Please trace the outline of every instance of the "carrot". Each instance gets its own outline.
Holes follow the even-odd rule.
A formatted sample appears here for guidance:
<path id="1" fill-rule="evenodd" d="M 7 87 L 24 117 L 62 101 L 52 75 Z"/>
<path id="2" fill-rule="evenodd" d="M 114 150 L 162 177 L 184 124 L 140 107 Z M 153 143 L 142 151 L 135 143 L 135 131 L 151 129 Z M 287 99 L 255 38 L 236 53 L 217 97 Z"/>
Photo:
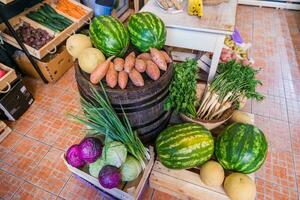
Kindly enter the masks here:
<path id="1" fill-rule="evenodd" d="M 160 52 L 163 56 L 165 60 L 167 63 L 171 63 L 172 61 L 171 57 L 169 56 L 167 52 L 161 50 Z"/>
<path id="2" fill-rule="evenodd" d="M 115 70 L 120 72 L 121 71 L 123 70 L 124 66 L 124 61 L 125 63 L 124 59 L 120 58 L 115 58 L 114 61 L 114 66 Z"/>
<path id="3" fill-rule="evenodd" d="M 92 73 L 91 72 L 90 78 L 90 82 L 94 84 L 97 84 L 103 79 L 107 72 L 111 61 L 114 57 L 115 56 L 112 56 L 110 57 L 105 61 L 96 67 Z"/>
<path id="4" fill-rule="evenodd" d="M 160 52 L 160 51 L 154 48 L 150 48 L 150 52 L 152 57 L 152 59 L 157 65 L 161 70 L 166 71 L 167 67 L 167 64 L 164 57 Z"/>
<path id="5" fill-rule="evenodd" d="M 139 87 L 144 86 L 144 81 L 142 76 L 137 70 L 133 68 L 130 72 L 129 75 L 130 80 L 132 81 L 134 85 Z"/>
<path id="6" fill-rule="evenodd" d="M 118 84 L 121 89 L 125 89 L 127 85 L 128 81 L 128 74 L 124 71 L 120 71 L 118 75 Z"/>
<path id="7" fill-rule="evenodd" d="M 112 62 L 110 62 L 110 65 L 108 70 L 106 74 L 106 82 L 109 87 L 113 88 L 117 85 L 118 79 L 118 72 L 116 71 Z"/>
<path id="8" fill-rule="evenodd" d="M 152 58 L 150 53 L 143 53 L 139 55 L 138 54 L 137 58 L 145 60 L 151 60 Z"/>
<path id="9" fill-rule="evenodd" d="M 130 73 L 133 68 L 134 68 L 135 62 L 135 53 L 133 52 L 131 52 L 125 59 L 124 67 L 124 71 L 128 73 Z"/>
<path id="10" fill-rule="evenodd" d="M 137 58 L 135 62 L 135 68 L 138 72 L 142 73 L 146 71 L 146 62 L 144 60 Z"/>
<path id="11" fill-rule="evenodd" d="M 159 79 L 160 75 L 160 71 L 158 67 L 155 63 L 150 60 L 147 60 L 146 62 L 147 66 L 146 71 L 147 75 L 152 79 L 155 80 Z"/>

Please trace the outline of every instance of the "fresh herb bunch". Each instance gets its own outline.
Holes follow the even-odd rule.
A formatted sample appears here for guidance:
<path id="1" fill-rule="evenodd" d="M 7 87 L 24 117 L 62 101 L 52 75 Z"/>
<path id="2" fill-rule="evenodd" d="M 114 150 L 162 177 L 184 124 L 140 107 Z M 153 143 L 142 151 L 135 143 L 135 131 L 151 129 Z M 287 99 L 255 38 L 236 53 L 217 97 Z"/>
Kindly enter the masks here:
<path id="1" fill-rule="evenodd" d="M 256 75 L 259 70 L 254 70 L 251 66 L 247 65 L 243 65 L 235 60 L 231 60 L 231 61 L 224 63 L 219 64 L 218 69 L 219 69 L 219 73 L 212 82 L 210 86 L 211 91 L 216 91 L 222 101 L 229 93 L 232 93 L 228 100 L 232 101 L 236 101 L 240 100 L 241 96 L 245 96 L 249 99 L 255 99 L 259 101 L 263 100 L 264 96 L 257 92 L 256 89 L 257 85 L 262 85 L 261 81 L 256 79 Z"/>
<path id="2" fill-rule="evenodd" d="M 166 110 L 174 109 L 178 113 L 183 113 L 192 116 L 196 116 L 195 104 L 196 100 L 196 85 L 198 76 L 197 75 L 197 61 L 194 59 L 188 59 L 182 63 L 178 63 L 174 64 L 175 72 L 174 76 L 169 89 L 170 93 L 169 97 L 165 103 L 164 108 Z"/>
<path id="3" fill-rule="evenodd" d="M 89 131 L 90 135 L 97 136 L 105 135 L 105 139 L 109 139 L 123 143 L 126 147 L 129 153 L 135 157 L 141 164 L 144 169 L 146 165 L 145 161 L 150 159 L 150 156 L 148 150 L 142 143 L 138 137 L 136 132 L 132 130 L 130 123 L 126 115 L 123 110 L 124 121 L 124 125 L 117 115 L 112 106 L 101 82 L 100 83 L 101 87 L 104 95 L 101 95 L 94 87 L 90 88 L 93 95 L 91 102 L 89 102 L 82 98 L 82 107 L 85 114 L 81 115 L 73 116 L 75 120 L 79 121 L 89 127 Z"/>

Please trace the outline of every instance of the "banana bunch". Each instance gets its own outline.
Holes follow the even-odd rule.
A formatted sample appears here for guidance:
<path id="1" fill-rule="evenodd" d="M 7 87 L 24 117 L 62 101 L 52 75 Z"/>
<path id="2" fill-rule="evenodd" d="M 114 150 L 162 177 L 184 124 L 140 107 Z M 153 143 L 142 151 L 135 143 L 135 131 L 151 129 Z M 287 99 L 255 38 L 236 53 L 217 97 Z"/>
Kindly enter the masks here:
<path id="1" fill-rule="evenodd" d="M 247 52 L 247 51 L 235 43 L 230 37 L 231 36 L 227 36 L 224 41 L 224 44 L 231 49 L 237 54 L 243 58 L 247 58 L 248 57 Z"/>
<path id="2" fill-rule="evenodd" d="M 188 13 L 189 15 L 193 15 L 201 17 L 203 14 L 203 1 L 201 0 L 188 0 Z"/>

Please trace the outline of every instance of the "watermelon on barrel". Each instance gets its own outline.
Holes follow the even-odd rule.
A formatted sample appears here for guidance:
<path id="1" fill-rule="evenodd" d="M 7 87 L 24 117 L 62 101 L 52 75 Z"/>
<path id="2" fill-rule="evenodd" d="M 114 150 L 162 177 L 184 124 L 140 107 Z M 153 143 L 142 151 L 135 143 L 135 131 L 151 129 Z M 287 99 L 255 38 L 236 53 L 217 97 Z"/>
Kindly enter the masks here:
<path id="1" fill-rule="evenodd" d="M 235 123 L 225 128 L 225 129 L 219 136 L 216 141 L 215 148 L 215 155 L 219 162 L 225 169 L 239 172 L 244 173 L 251 173 L 257 170 L 261 167 L 264 162 L 266 158 L 268 145 L 265 136 L 261 130 L 252 125 L 248 124 L 239 123 Z"/>
<path id="2" fill-rule="evenodd" d="M 162 20 L 158 17 L 152 13 L 148 12 L 140 12 L 130 17 L 128 24 L 128 28 L 131 42 L 133 46 L 137 49 L 142 52 L 147 52 L 151 48 L 155 48 L 159 49 L 163 48 L 164 45 L 166 40 L 166 28 Z"/>
<path id="3" fill-rule="evenodd" d="M 99 49 L 108 57 L 113 55 L 119 57 L 123 57 L 127 50 L 129 45 L 129 34 L 127 29 L 120 21 L 116 19 L 111 16 L 97 16 L 99 17 L 95 17 L 90 25 L 89 30 L 91 40 L 94 46 Z"/>
<path id="4" fill-rule="evenodd" d="M 212 136 L 210 132 L 204 127 L 200 125 L 193 123 L 184 123 L 169 127 L 160 133 L 156 141 L 156 148 L 159 159 L 162 164 L 168 168 L 175 169 L 185 169 L 195 167 L 200 165 L 210 159 L 214 151 L 214 141 Z"/>

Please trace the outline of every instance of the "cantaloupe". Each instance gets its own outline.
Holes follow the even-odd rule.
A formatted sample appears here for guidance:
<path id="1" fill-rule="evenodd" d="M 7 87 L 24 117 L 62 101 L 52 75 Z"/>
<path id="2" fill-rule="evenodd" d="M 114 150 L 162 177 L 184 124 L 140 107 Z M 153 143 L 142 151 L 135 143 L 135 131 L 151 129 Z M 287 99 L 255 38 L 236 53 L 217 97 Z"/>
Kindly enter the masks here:
<path id="1" fill-rule="evenodd" d="M 91 73 L 97 66 L 105 61 L 105 57 L 101 51 L 95 48 L 85 48 L 80 54 L 78 58 L 79 65 L 82 70 L 87 73 Z"/>
<path id="2" fill-rule="evenodd" d="M 218 186 L 222 185 L 224 178 L 224 171 L 222 167 L 218 162 L 214 161 L 209 161 L 207 162 L 201 166 L 200 171 L 200 176 L 203 183 L 209 186 Z"/>
<path id="3" fill-rule="evenodd" d="M 66 47 L 69 54 L 75 58 L 77 58 L 84 49 L 92 47 L 92 44 L 89 37 L 85 35 L 81 34 L 74 34 L 67 39 L 66 43 Z"/>
<path id="4" fill-rule="evenodd" d="M 248 176 L 244 174 L 240 173 L 233 173 L 231 174 L 225 178 L 224 185 L 225 192 L 227 193 L 231 200 L 254 200 L 256 195 L 256 187 L 254 181 Z"/>

